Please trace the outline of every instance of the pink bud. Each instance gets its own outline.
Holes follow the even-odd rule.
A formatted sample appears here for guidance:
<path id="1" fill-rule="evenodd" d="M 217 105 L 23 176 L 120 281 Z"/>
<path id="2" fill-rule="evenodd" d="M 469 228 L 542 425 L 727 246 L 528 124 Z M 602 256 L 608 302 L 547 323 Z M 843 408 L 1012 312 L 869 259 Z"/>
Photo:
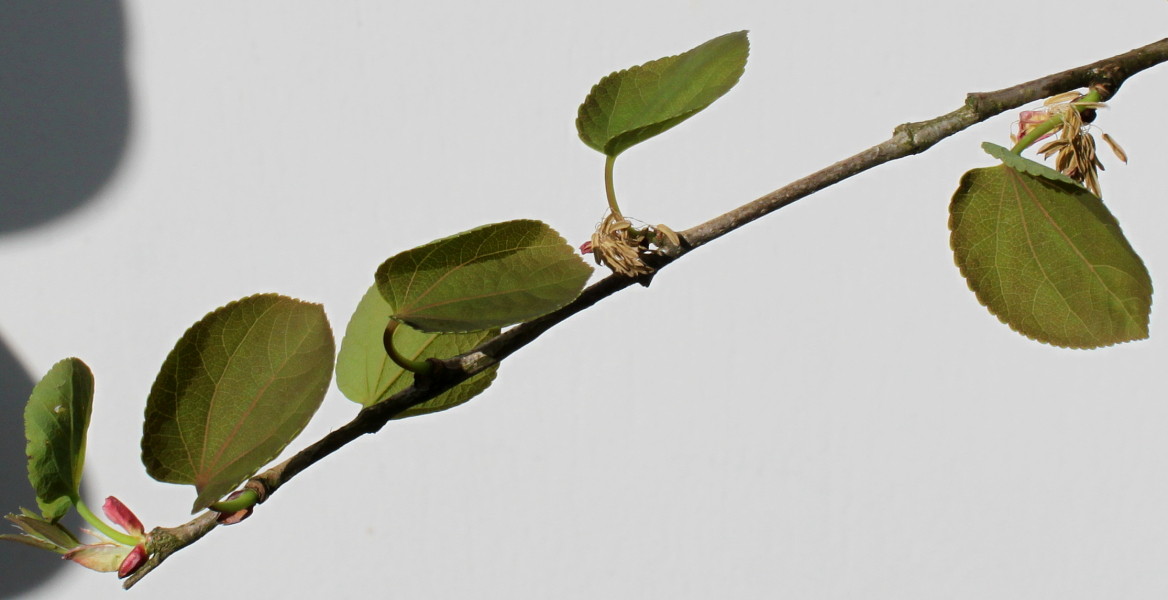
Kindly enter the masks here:
<path id="1" fill-rule="evenodd" d="M 582 254 L 588 254 L 592 252 L 592 241 L 586 241 L 578 248 Z"/>
<path id="2" fill-rule="evenodd" d="M 1021 139 L 1031 131 L 1050 118 L 1053 114 L 1048 110 L 1035 110 L 1033 111 L 1022 111 L 1019 118 L 1017 131 L 1015 135 L 1015 141 Z M 1052 134 L 1049 133 L 1039 139 L 1044 139 Z"/>
<path id="3" fill-rule="evenodd" d="M 138 570 L 147 559 L 147 554 L 144 544 L 139 544 L 133 548 L 121 563 L 118 569 L 118 575 L 119 579 L 125 578 Z"/>
<path id="4" fill-rule="evenodd" d="M 144 537 L 144 529 L 142 524 L 138 518 L 119 500 L 115 497 L 109 496 L 103 505 L 103 512 L 109 519 L 119 526 L 129 534 L 140 538 Z"/>

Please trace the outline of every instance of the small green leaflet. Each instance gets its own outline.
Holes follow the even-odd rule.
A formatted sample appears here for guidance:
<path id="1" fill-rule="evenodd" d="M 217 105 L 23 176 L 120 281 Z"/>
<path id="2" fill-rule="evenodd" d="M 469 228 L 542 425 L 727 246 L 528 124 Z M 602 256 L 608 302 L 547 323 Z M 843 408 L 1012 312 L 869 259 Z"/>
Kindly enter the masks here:
<path id="1" fill-rule="evenodd" d="M 185 333 L 165 361 L 148 397 L 141 456 L 149 474 L 159 481 L 194 485 L 198 493 L 192 512 L 208 507 L 277 456 L 302 430 L 321 403 L 331 381 L 335 344 L 322 306 L 272 294 L 260 294 L 237 300 L 208 314 Z"/>
<path id="2" fill-rule="evenodd" d="M 81 545 L 74 535 L 60 523 L 42 519 L 32 512 L 22 508 L 22 515 L 7 514 L 4 518 L 25 532 L 21 534 L 0 534 L 0 539 L 13 541 L 62 554 Z"/>
<path id="3" fill-rule="evenodd" d="M 1093 348 L 1146 338 L 1153 289 L 1149 274 L 1102 201 L 1077 184 L 1035 172 L 1031 167 L 1020 170 L 1007 165 L 971 170 L 964 175 L 950 206 L 951 243 L 956 263 L 980 302 L 1002 321 L 1026 336 L 1058 347 Z"/>
<path id="4" fill-rule="evenodd" d="M 1080 183 L 1065 174 L 1045 165 L 1023 157 L 1001 146 L 987 142 L 983 142 L 982 147 L 985 152 L 1000 160 L 1007 166 L 1015 170 L 1080 187 L 1082 187 Z"/>
<path id="5" fill-rule="evenodd" d="M 630 147 L 674 127 L 708 106 L 731 89 L 743 74 L 749 50 L 749 44 L 746 30 L 720 36 L 681 54 L 656 60 L 608 75 L 595 85 L 579 109 L 576 122 L 579 135 L 586 145 L 614 158 Z"/>
<path id="6" fill-rule="evenodd" d="M 392 317 L 424 332 L 468 332 L 497 328 L 532 319 L 556 310 L 576 298 L 593 271 L 564 239 L 546 224 L 532 220 L 517 220 L 483 226 L 426 244 L 391 257 L 376 271 L 376 284 L 383 298 L 396 309 Z"/>
<path id="7" fill-rule="evenodd" d="M 346 329 L 337 360 L 337 385 L 347 398 L 364 406 L 370 406 L 407 387 L 413 380 L 409 373 L 389 359 L 383 344 L 383 333 L 393 311 L 373 285 L 364 295 Z M 409 358 L 448 358 L 470 350 L 483 341 L 498 334 L 498 329 L 467 333 L 425 333 L 401 324 L 395 338 L 397 350 Z M 466 402 L 489 387 L 496 374 L 497 365 L 440 395 L 400 414 L 398 419 L 445 410 Z"/>
<path id="8" fill-rule="evenodd" d="M 77 358 L 69 358 L 56 363 L 33 389 L 24 413 L 28 475 L 45 520 L 55 522 L 65 514 L 79 498 L 79 488 L 85 457 L 87 430 L 91 412 L 94 387 L 93 375 L 87 365 Z"/>

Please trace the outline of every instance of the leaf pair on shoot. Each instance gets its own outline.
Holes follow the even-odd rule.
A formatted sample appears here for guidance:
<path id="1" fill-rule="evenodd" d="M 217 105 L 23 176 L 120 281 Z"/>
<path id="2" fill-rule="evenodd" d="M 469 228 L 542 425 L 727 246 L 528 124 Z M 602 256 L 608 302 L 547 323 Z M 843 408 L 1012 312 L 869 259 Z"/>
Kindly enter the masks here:
<path id="1" fill-rule="evenodd" d="M 388 322 L 404 322 L 396 350 L 416 357 L 450 357 L 466 351 L 498 333 L 500 327 L 534 318 L 563 306 L 579 295 L 592 270 L 558 234 L 542 222 L 526 220 L 488 225 L 390 257 L 377 272 L 377 284 L 360 302 L 338 357 L 329 323 L 321 306 L 273 294 L 252 295 L 214 310 L 186 331 L 164 362 L 147 400 L 141 455 L 149 475 L 160 481 L 193 485 L 197 493 L 192 512 L 208 508 L 222 512 L 221 522 L 236 522 L 259 500 L 254 489 L 220 500 L 276 457 L 303 429 L 322 403 L 332 377 L 335 356 L 339 387 L 351 399 L 367 407 L 387 398 L 410 383 L 402 367 L 388 360 L 380 341 Z M 8 516 L 25 534 L 1 536 L 57 552 L 97 570 L 118 570 L 124 577 L 145 561 L 148 538 L 137 519 L 115 499 L 106 502 L 106 512 L 130 534 L 121 534 L 93 515 L 80 499 L 79 489 L 94 388 L 91 371 L 79 359 L 67 359 L 54 366 L 33 391 L 25 412 L 29 476 L 42 512 Z M 435 412 L 460 404 L 487 388 L 495 374 L 493 367 L 424 404 L 407 409 L 399 418 Z M 84 546 L 57 521 L 74 507 L 109 540 Z"/>
<path id="2" fill-rule="evenodd" d="M 142 443 L 142 459 L 149 474 L 159 481 L 194 485 L 198 492 L 193 511 L 209 507 L 278 454 L 302 430 L 321 403 L 331 378 L 334 346 L 330 329 L 321 306 L 265 293 L 235 301 L 205 316 L 185 333 L 165 361 L 148 397 Z M 35 387 L 25 411 L 29 478 L 45 521 L 54 524 L 72 507 L 104 535 L 121 544 L 136 545 L 144 540 L 120 534 L 99 520 L 80 499 L 79 487 L 94 389 L 92 372 L 81 360 L 72 357 L 56 364 Z"/>
<path id="3" fill-rule="evenodd" d="M 337 385 L 348 398 L 368 407 L 407 387 L 406 371 L 427 372 L 430 368 L 424 359 L 457 356 L 499 333 L 499 328 L 536 318 L 566 305 L 580 294 L 592 271 L 561 236 L 541 221 L 517 220 L 480 227 L 403 252 L 385 261 L 376 272 L 375 284 L 361 301 L 347 329 L 338 360 Z M 496 376 L 494 366 L 433 399 L 401 414 L 398 418 L 439 411 L 461 404 L 484 390 Z"/>
<path id="4" fill-rule="evenodd" d="M 419 356 L 452 356 L 468 350 L 498 332 L 497 328 L 539 316 L 573 300 L 592 272 L 557 233 L 539 221 L 513 221 L 479 228 L 407 251 L 387 260 L 377 272 L 377 292 L 366 293 L 354 314 L 338 357 L 329 325 L 321 306 L 270 294 L 249 297 L 216 310 L 188 330 L 167 359 L 149 397 L 143 441 L 143 458 L 149 474 L 160 481 L 195 485 L 198 495 L 193 510 L 208 508 L 270 461 L 302 430 L 319 407 L 331 381 L 335 355 L 339 388 L 352 400 L 368 407 L 407 386 L 402 367 L 387 360 L 386 350 L 377 343 L 391 318 L 420 329 L 402 336 L 403 351 Z M 488 387 L 494 372 L 480 376 L 423 405 L 409 409 L 402 417 L 442 410 L 465 401 Z"/>

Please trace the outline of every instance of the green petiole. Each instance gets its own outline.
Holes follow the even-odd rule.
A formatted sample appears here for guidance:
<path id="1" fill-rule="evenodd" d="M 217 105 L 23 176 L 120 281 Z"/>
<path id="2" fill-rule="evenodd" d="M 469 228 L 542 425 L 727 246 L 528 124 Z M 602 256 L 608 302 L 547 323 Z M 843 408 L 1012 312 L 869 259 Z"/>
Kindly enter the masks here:
<path id="1" fill-rule="evenodd" d="M 612 213 L 617 220 L 621 220 L 624 218 L 617 203 L 613 178 L 613 173 L 616 157 L 609 154 L 606 158 L 604 177 L 606 194 L 609 207 Z"/>
<path id="2" fill-rule="evenodd" d="M 1056 114 L 1040 124 L 1022 138 L 1011 148 L 1011 152 L 1015 154 L 1019 154 L 1041 138 L 1063 124 L 1063 118 Z M 1084 103 L 1096 103 L 1100 101 L 1101 97 L 1097 90 L 1091 89 L 1088 93 L 1075 102 Z M 1071 105 L 1077 111 L 1082 112 L 1086 107 Z"/>
<path id="3" fill-rule="evenodd" d="M 211 510 L 222 513 L 233 513 L 251 508 L 257 504 L 259 500 L 259 495 L 255 490 L 249 489 L 245 489 L 237 497 L 217 502 L 209 506 Z"/>
<path id="4" fill-rule="evenodd" d="M 98 517 L 86 506 L 79 497 L 74 499 L 74 505 L 81 517 L 108 538 L 120 544 L 128 546 L 137 546 L 143 542 L 136 537 L 115 530 Z"/>
<path id="5" fill-rule="evenodd" d="M 390 359 L 399 366 L 418 375 L 425 375 L 430 373 L 433 369 L 433 365 L 427 361 L 409 358 L 403 355 L 398 351 L 393 342 L 393 338 L 400 324 L 397 320 L 391 318 L 387 326 L 383 335 L 383 345 Z"/>

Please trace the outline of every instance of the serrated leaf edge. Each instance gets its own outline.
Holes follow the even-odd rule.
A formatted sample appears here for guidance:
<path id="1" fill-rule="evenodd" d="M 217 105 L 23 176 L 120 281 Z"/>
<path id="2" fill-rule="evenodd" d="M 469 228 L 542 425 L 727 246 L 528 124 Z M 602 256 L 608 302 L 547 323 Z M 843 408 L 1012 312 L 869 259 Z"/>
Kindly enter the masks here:
<path id="1" fill-rule="evenodd" d="M 585 120 L 594 121 L 594 117 L 586 114 L 586 109 L 592 100 L 611 79 L 620 78 L 634 70 L 650 68 L 654 65 L 664 62 L 674 60 L 719 39 L 741 34 L 745 36 L 749 30 L 740 30 L 717 36 L 687 50 L 609 73 L 593 85 L 578 109 L 576 123 L 578 135 L 587 146 L 609 156 L 617 156 L 637 143 L 633 143 L 613 152 L 617 141 L 638 132 L 658 126 L 664 126 L 661 130 L 649 137 L 655 136 L 677 125 L 713 104 L 738 83 L 743 75 L 750 56 L 750 45 L 749 38 L 745 38 L 746 50 L 742 67 L 738 71 L 725 92 L 704 105 L 666 119 L 643 126 L 623 131 L 610 136 L 603 146 L 596 145 L 595 141 L 585 135 L 582 124 Z M 611 115 L 611 111 L 602 110 L 598 103 L 593 103 L 600 113 Z M 620 86 L 616 91 L 619 95 Z"/>
<path id="2" fill-rule="evenodd" d="M 988 142 L 982 142 L 982 149 L 989 155 L 1002 161 L 1004 165 L 1015 170 L 1062 183 L 1073 185 L 1079 188 L 1086 189 L 1083 185 L 1065 174 L 1043 164 L 1021 156 L 999 145 Z"/>
<path id="3" fill-rule="evenodd" d="M 1149 297 L 1149 317 L 1144 318 L 1143 325 L 1146 332 L 1144 336 L 1097 345 L 1084 345 L 1062 344 L 1045 339 L 1037 337 L 1019 329 L 1013 324 L 997 313 L 990 307 L 977 289 L 973 285 L 969 275 L 957 257 L 954 237 L 955 233 L 955 216 L 950 208 L 948 223 L 948 227 L 950 231 L 949 243 L 954 263 L 958 269 L 968 289 L 973 292 L 979 304 L 983 306 L 988 313 L 1017 333 L 1028 339 L 1053 347 L 1074 350 L 1092 350 L 1110 347 L 1148 339 L 1150 335 L 1150 317 L 1151 309 L 1154 303 L 1154 287 Z M 968 174 L 979 169 L 973 169 L 963 175 L 955 196 L 966 186 L 965 180 Z M 1143 265 L 1143 259 L 1136 252 L 1136 256 Z M 994 146 L 987 141 L 984 145 Z M 1115 226 L 1119 228 L 1118 219 Z M 1075 182 L 1076 187 L 1082 187 Z"/>

